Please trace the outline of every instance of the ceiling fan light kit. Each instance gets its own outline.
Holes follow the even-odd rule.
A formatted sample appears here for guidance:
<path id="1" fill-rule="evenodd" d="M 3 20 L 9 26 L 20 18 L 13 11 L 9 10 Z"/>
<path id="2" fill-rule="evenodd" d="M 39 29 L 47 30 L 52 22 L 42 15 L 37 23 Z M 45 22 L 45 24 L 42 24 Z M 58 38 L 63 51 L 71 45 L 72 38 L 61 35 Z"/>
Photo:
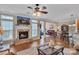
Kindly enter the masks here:
<path id="1" fill-rule="evenodd" d="M 39 12 L 34 12 L 33 15 L 36 16 L 41 16 L 43 14 Z"/>

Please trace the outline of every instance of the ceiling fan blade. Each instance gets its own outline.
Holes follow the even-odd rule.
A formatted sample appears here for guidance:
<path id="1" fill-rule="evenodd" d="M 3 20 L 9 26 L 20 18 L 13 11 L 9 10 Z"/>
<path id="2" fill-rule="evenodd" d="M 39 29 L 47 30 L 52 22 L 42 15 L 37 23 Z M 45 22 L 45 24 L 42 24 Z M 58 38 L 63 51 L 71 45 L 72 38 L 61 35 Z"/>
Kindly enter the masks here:
<path id="1" fill-rule="evenodd" d="M 42 7 L 43 10 L 48 8 L 45 6 Z"/>
<path id="2" fill-rule="evenodd" d="M 29 6 L 26 8 L 32 9 L 33 9 L 33 8 Z"/>
<path id="3" fill-rule="evenodd" d="M 46 11 L 38 11 L 45 14 L 49 13 Z"/>

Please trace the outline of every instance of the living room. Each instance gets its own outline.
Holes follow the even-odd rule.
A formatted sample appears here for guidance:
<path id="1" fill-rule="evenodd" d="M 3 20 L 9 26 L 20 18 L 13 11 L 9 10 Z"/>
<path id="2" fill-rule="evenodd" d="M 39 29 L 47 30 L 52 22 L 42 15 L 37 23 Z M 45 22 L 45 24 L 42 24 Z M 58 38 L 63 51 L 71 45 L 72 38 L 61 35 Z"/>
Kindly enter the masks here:
<path id="1" fill-rule="evenodd" d="M 79 53 L 79 39 L 78 41 L 79 37 L 78 38 L 79 34 L 79 16 L 78 12 L 79 8 L 78 9 L 79 5 L 77 5 L 71 4 L 73 5 L 66 4 L 68 5 L 62 4 L 17 4 L 19 5 L 15 4 L 1 4 L 0 7 L 0 55 L 78 55 Z"/>

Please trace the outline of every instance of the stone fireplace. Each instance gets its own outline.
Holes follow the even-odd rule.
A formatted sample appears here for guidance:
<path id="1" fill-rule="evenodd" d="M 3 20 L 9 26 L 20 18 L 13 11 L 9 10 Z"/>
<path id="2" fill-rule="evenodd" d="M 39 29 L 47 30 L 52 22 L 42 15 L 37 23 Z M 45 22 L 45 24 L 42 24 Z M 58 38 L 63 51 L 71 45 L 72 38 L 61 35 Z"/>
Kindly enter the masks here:
<path id="1" fill-rule="evenodd" d="M 16 39 L 19 39 L 17 40 L 22 39 L 26 39 L 31 37 L 31 33 L 30 26 L 18 25 L 20 26 L 16 26 Z"/>
<path id="2" fill-rule="evenodd" d="M 17 39 L 25 39 L 29 38 L 29 30 L 23 29 L 18 29 L 17 32 Z"/>

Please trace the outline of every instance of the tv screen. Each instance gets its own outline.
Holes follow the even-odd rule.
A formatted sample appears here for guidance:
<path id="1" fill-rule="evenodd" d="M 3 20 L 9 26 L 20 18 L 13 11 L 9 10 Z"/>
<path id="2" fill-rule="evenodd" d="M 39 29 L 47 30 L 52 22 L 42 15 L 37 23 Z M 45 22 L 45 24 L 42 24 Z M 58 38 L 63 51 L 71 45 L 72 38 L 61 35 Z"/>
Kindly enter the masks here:
<path id="1" fill-rule="evenodd" d="M 21 25 L 21 24 L 25 25 L 29 25 L 30 23 L 30 18 L 19 16 L 17 16 L 17 25 Z"/>

